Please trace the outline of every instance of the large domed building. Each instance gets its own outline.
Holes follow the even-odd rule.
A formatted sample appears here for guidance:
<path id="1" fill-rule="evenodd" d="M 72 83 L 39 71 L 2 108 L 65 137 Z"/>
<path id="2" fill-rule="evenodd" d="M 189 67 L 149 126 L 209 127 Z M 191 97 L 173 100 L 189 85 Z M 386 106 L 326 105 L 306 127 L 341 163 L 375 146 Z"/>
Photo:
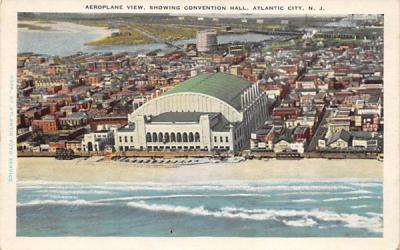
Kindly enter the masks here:
<path id="1" fill-rule="evenodd" d="M 183 82 L 164 94 L 147 102 L 128 116 L 128 125 L 119 129 L 114 132 L 115 140 L 115 149 L 119 151 L 140 150 L 158 151 L 163 150 L 216 150 L 237 151 L 246 147 L 249 141 L 250 133 L 263 124 L 268 115 L 268 97 L 258 89 L 258 85 L 231 75 L 220 73 L 204 73 Z"/>

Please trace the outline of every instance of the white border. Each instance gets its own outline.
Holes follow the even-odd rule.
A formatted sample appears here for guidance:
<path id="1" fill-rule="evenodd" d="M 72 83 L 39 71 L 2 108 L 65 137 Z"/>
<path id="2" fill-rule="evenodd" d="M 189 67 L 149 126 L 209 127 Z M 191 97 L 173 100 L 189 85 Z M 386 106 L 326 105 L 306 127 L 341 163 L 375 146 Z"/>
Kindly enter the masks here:
<path id="1" fill-rule="evenodd" d="M 89 12 L 84 9 L 85 4 L 141 4 L 149 6 L 149 2 L 98 0 L 81 1 L 63 0 L 58 1 L 44 0 L 33 1 L 23 0 L 19 1 L 5 0 L 1 4 L 1 41 L 1 59 L 0 63 L 1 75 L 0 93 L 1 107 L 0 111 L 1 129 L 0 139 L 1 143 L 0 154 L 1 158 L 0 195 L 0 249 L 7 249 L 114 249 L 258 249 L 391 249 L 396 249 L 399 245 L 399 98 L 399 22 L 399 2 L 395 0 L 382 1 L 376 0 L 333 0 L 329 1 L 315 0 L 273 0 L 267 1 L 236 0 L 213 2 L 215 1 L 168 1 L 168 5 L 244 5 L 249 7 L 253 5 L 282 5 L 323 6 L 325 11 L 317 13 L 322 15 L 345 14 L 384 14 L 385 26 L 384 72 L 385 82 L 385 149 L 384 172 L 384 238 L 215 238 L 207 237 L 185 238 L 164 238 L 134 237 L 130 238 L 108 237 L 101 238 L 83 237 L 32 238 L 26 237 L 15 237 L 16 209 L 16 189 L 15 184 L 16 176 L 14 171 L 13 182 L 8 182 L 7 160 L 9 156 L 9 134 L 15 135 L 15 126 L 9 127 L 9 117 L 10 107 L 15 115 L 15 102 L 16 88 L 10 90 L 9 85 L 12 78 L 16 81 L 17 21 L 17 12 Z M 300 12 L 292 11 L 285 11 L 275 12 L 271 11 L 264 14 L 288 14 L 292 15 L 317 14 L 309 11 Z M 167 5 L 165 1 L 155 0 L 151 4 Z M 15 147 L 13 147 L 13 163 L 16 167 Z M 108 11 L 90 11 L 90 13 L 103 13 Z M 109 11 L 113 13 L 119 12 L 133 13 L 126 11 Z M 239 11 L 228 14 L 237 14 L 242 13 Z"/>

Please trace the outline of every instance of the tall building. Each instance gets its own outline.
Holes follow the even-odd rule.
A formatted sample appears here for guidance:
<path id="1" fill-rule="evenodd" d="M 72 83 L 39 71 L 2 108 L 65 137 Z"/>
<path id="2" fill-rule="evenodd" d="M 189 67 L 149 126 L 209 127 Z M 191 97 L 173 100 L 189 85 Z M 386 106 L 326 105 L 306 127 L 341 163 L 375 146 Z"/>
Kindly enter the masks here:
<path id="1" fill-rule="evenodd" d="M 217 46 L 218 42 L 217 41 L 217 35 L 216 31 L 212 30 L 206 30 L 202 31 L 199 31 L 197 34 L 197 39 L 196 37 L 197 45 L 197 50 L 200 52 L 206 52 L 210 51 Z"/>
<path id="2" fill-rule="evenodd" d="M 164 94 L 147 102 L 128 116 L 128 125 L 114 131 L 115 141 L 115 149 L 119 151 L 140 150 L 158 151 L 163 150 L 198 150 L 209 151 L 214 150 L 237 151 L 247 147 L 251 132 L 262 125 L 268 116 L 268 99 L 264 92 L 259 90 L 258 85 L 234 76 L 221 73 L 207 73 L 188 79 Z"/>

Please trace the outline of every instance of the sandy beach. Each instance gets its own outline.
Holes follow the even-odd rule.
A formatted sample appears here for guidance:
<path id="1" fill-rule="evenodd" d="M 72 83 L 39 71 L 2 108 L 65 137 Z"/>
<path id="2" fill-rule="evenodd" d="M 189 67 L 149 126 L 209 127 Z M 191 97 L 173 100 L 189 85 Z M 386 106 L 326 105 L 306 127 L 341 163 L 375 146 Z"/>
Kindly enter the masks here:
<path id="1" fill-rule="evenodd" d="M 316 159 L 288 160 L 249 160 L 238 163 L 228 163 L 206 164 L 195 165 L 176 167 L 158 167 L 146 164 L 123 163 L 112 161 L 105 161 L 97 162 L 80 159 L 76 159 L 69 161 L 59 161 L 52 158 L 18 158 L 17 177 L 18 181 L 31 181 L 35 180 L 46 181 L 96 182 L 198 182 L 228 180 L 249 180 L 298 179 L 302 180 L 347 179 L 360 179 L 381 181 L 383 173 L 383 163 L 375 160 L 338 160 Z"/>

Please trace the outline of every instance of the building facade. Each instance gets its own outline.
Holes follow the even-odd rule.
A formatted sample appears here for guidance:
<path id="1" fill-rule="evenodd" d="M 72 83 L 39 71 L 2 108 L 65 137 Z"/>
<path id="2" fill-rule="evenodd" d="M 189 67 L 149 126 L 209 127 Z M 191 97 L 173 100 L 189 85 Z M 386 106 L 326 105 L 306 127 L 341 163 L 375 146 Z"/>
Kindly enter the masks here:
<path id="1" fill-rule="evenodd" d="M 85 134 L 81 144 L 81 149 L 85 152 L 95 152 L 102 151 L 108 146 L 110 146 L 114 144 L 114 134 L 113 130 L 109 130 L 111 131 L 100 131 L 94 132 L 87 134 Z"/>
<path id="2" fill-rule="evenodd" d="M 197 50 L 200 52 L 206 52 L 210 51 L 217 46 L 218 42 L 217 41 L 217 35 L 216 31 L 210 30 L 205 30 L 197 33 L 196 42 Z"/>
<path id="3" fill-rule="evenodd" d="M 128 125 L 115 130 L 115 149 L 119 151 L 140 150 L 156 151 L 163 150 L 198 150 L 209 151 L 214 150 L 237 151 L 248 147 L 251 132 L 262 125 L 268 117 L 268 99 L 264 92 L 259 91 L 258 84 L 254 84 L 236 77 L 220 73 L 207 74 L 199 75 L 181 83 L 169 91 L 147 102 L 128 116 Z"/>

